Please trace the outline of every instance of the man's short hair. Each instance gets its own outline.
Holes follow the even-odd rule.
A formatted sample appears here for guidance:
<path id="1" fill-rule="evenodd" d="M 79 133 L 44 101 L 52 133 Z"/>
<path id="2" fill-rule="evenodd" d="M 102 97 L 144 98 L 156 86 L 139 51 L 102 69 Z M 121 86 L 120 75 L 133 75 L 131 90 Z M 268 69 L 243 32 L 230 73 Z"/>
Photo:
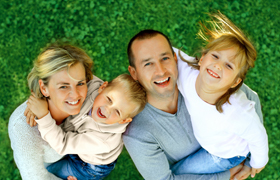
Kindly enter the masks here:
<path id="1" fill-rule="evenodd" d="M 174 51 L 173 51 L 171 43 L 168 37 L 164 34 L 162 32 L 150 29 L 145 29 L 147 30 L 143 30 L 138 33 L 133 37 L 132 38 L 129 42 L 127 50 L 127 53 L 129 61 L 129 65 L 135 68 L 134 57 L 131 46 L 132 46 L 132 43 L 136 40 L 142 40 L 149 39 L 159 34 L 165 37 L 166 41 L 167 40 L 171 50 L 174 56 Z"/>

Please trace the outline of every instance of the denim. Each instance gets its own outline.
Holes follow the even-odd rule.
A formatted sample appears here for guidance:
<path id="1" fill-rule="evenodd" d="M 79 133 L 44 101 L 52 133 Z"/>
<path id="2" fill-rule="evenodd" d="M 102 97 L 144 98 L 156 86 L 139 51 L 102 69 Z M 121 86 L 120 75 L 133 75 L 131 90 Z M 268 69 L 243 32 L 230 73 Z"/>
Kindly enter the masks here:
<path id="1" fill-rule="evenodd" d="M 117 161 L 118 160 L 116 160 L 110 164 L 104 165 L 93 165 L 89 163 L 87 163 L 81 160 L 78 155 L 66 155 L 64 158 L 48 166 L 47 169 L 50 173 L 52 173 L 58 177 L 59 177 L 66 180 L 69 175 L 76 177 L 77 179 L 90 180 L 99 180 L 105 178 L 114 168 Z"/>
<path id="2" fill-rule="evenodd" d="M 244 156 L 236 156 L 232 158 L 226 159 L 215 156 L 211 154 L 207 151 L 205 149 L 201 148 L 201 149 L 185 158 L 181 160 L 172 167 L 172 172 L 177 175 L 182 174 L 209 174 L 223 172 L 232 168 L 238 165 L 244 160 L 247 158 Z"/>

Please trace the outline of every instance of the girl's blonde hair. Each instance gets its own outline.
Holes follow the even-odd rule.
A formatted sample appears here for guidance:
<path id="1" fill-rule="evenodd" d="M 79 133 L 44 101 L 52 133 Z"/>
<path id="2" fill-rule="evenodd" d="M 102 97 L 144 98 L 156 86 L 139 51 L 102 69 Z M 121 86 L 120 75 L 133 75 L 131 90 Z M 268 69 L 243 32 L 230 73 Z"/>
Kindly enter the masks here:
<path id="1" fill-rule="evenodd" d="M 207 44 L 202 50 L 202 54 L 206 54 L 210 51 L 222 50 L 232 48 L 236 48 L 236 53 L 233 59 L 237 59 L 237 64 L 240 71 L 237 76 L 235 80 L 239 79 L 240 77 L 242 81 L 235 87 L 230 89 L 215 102 L 216 108 L 219 112 L 223 112 L 222 105 L 227 102 L 229 103 L 229 97 L 237 90 L 241 87 L 245 78 L 246 74 L 250 68 L 254 67 L 254 64 L 257 56 L 257 52 L 252 44 L 239 28 L 234 25 L 226 16 L 219 12 L 216 14 L 210 15 L 215 19 L 209 22 L 212 27 L 212 29 L 207 28 L 204 24 L 200 23 L 201 27 L 200 31 L 198 32 L 198 36 L 207 42 Z M 191 66 L 199 70 L 199 64 L 198 66 L 199 58 L 195 61 L 191 62 L 185 61 Z M 181 59 L 183 57 L 180 55 Z"/>
<path id="2" fill-rule="evenodd" d="M 129 74 L 121 74 L 110 82 L 108 84 L 106 88 L 108 88 L 121 87 L 122 89 L 123 94 L 127 99 L 128 101 L 133 103 L 137 106 L 135 110 L 132 112 L 130 112 L 129 117 L 133 118 L 135 116 L 143 110 L 145 106 L 147 101 L 146 92 L 144 88 L 139 82 L 134 80 Z"/>
<path id="3" fill-rule="evenodd" d="M 49 46 L 42 51 L 34 62 L 34 66 L 29 74 L 27 78 L 28 82 L 29 89 L 35 93 L 36 97 L 40 98 L 44 97 L 40 90 L 39 83 L 40 78 L 47 87 L 51 76 L 60 71 L 67 69 L 71 66 L 77 63 L 82 63 L 85 69 L 86 75 L 86 82 L 90 81 L 92 78 L 92 74 L 91 69 L 93 62 L 91 58 L 80 48 L 69 45 L 58 45 L 54 44 Z"/>

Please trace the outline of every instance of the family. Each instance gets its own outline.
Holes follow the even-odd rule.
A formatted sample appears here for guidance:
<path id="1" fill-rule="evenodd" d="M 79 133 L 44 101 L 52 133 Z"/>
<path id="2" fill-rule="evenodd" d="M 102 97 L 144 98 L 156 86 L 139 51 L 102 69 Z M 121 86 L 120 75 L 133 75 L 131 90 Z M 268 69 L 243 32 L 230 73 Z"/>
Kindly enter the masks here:
<path id="1" fill-rule="evenodd" d="M 201 58 L 191 57 L 178 49 L 172 46 L 167 36 L 156 30 L 142 30 L 133 37 L 128 44 L 127 53 L 129 61 L 128 74 L 121 74 L 110 82 L 104 82 L 92 74 L 91 69 L 93 63 L 91 59 L 82 49 L 69 45 L 50 45 L 43 50 L 34 62 L 34 66 L 28 76 L 28 84 L 32 94 L 27 101 L 20 105 L 12 114 L 9 121 L 9 134 L 16 164 L 20 172 L 22 179 L 34 180 L 59 179 L 103 179 L 112 171 L 117 164 L 118 157 L 125 146 L 142 177 L 147 180 L 184 179 L 195 180 L 246 179 L 250 174 L 252 178 L 263 169 L 268 161 L 268 140 L 262 117 L 260 101 L 257 94 L 243 83 L 248 70 L 254 67 L 257 53 L 251 42 L 247 38 L 242 31 L 221 13 L 212 14 L 211 28 L 207 28 L 206 24 L 201 24 L 201 31 L 197 34 L 207 42 L 206 46 L 202 47 Z"/>

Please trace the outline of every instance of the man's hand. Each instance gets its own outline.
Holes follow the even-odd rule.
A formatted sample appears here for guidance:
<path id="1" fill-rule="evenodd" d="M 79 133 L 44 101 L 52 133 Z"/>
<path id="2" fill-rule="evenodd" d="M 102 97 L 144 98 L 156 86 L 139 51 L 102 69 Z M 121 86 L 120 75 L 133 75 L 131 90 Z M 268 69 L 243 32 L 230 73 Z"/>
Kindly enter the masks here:
<path id="1" fill-rule="evenodd" d="M 77 180 L 77 178 L 73 176 L 69 176 L 68 175 L 67 180 Z"/>
<path id="2" fill-rule="evenodd" d="M 256 174 L 257 173 L 261 172 L 265 167 L 265 166 L 261 168 L 252 168 L 251 175 L 252 178 L 254 178 Z"/>
<path id="3" fill-rule="evenodd" d="M 29 98 L 27 104 L 28 108 L 35 114 L 38 119 L 40 119 L 48 114 L 49 110 L 48 112 L 48 104 L 46 100 L 44 99 L 40 99 L 35 97 L 33 92 L 32 94 Z"/>
<path id="4" fill-rule="evenodd" d="M 230 180 L 236 180 L 234 179 L 236 174 L 241 171 L 242 167 L 243 169 L 243 164 L 240 164 L 230 169 L 230 173 L 231 177 L 230 175 Z"/>
<path id="5" fill-rule="evenodd" d="M 35 116 L 32 112 L 27 106 L 24 112 L 25 117 L 26 115 L 26 119 L 27 125 L 28 123 L 31 127 L 36 126 L 37 122 L 35 120 Z"/>
<path id="6" fill-rule="evenodd" d="M 236 174 L 235 173 L 234 180 L 243 180 L 247 178 L 251 173 L 251 168 L 245 165 L 244 165 L 242 169 Z"/>

